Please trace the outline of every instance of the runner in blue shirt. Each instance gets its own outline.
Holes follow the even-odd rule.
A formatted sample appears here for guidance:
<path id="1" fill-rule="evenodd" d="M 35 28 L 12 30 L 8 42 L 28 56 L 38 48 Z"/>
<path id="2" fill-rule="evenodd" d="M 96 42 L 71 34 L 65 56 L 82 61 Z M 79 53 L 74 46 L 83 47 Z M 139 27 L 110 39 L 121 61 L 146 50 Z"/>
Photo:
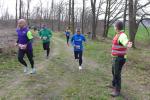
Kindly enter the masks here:
<path id="1" fill-rule="evenodd" d="M 81 33 L 79 27 L 77 30 L 77 34 L 76 32 L 71 39 L 71 42 L 74 48 L 74 56 L 76 60 L 79 60 L 79 70 L 83 69 L 82 68 L 82 62 L 83 48 L 83 42 L 86 42 L 86 40 L 83 34 Z"/>
<path id="2" fill-rule="evenodd" d="M 69 41 L 71 32 L 69 27 L 68 26 L 65 32 L 67 43 L 68 47 L 69 45 Z"/>

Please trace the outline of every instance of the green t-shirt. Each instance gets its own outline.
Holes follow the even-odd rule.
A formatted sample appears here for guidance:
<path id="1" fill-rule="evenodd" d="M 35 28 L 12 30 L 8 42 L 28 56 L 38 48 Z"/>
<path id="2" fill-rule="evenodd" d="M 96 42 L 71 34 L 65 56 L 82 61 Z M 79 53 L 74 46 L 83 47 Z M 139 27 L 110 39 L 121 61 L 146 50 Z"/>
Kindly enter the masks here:
<path id="1" fill-rule="evenodd" d="M 52 31 L 46 28 L 42 29 L 41 29 L 39 33 L 39 35 L 41 38 L 44 44 L 45 43 L 50 42 L 50 40 L 52 36 Z"/>

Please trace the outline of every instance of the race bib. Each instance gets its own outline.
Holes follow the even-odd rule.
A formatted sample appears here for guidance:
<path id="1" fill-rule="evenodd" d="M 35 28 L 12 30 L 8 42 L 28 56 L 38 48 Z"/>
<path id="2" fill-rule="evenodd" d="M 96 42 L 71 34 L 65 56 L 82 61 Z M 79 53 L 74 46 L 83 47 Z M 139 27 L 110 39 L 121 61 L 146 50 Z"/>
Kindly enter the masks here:
<path id="1" fill-rule="evenodd" d="M 18 45 L 21 50 L 25 50 L 27 46 L 27 45 L 20 44 Z"/>
<path id="2" fill-rule="evenodd" d="M 75 45 L 76 49 L 80 49 L 80 45 L 76 45 L 76 47 Z"/>
<path id="3" fill-rule="evenodd" d="M 47 40 L 47 37 L 43 37 L 43 40 Z"/>

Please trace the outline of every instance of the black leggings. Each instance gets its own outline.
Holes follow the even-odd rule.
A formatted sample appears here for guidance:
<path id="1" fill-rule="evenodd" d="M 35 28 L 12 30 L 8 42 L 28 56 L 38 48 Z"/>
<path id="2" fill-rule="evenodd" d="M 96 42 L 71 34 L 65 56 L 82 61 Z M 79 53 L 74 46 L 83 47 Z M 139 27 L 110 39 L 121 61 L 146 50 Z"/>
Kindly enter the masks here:
<path id="1" fill-rule="evenodd" d="M 75 59 L 79 59 L 79 66 L 83 65 L 82 64 L 82 57 L 83 51 L 74 51 L 74 55 Z"/>
<path id="2" fill-rule="evenodd" d="M 66 35 L 67 44 L 68 42 L 69 44 L 69 38 L 71 37 Z"/>
<path id="3" fill-rule="evenodd" d="M 23 58 L 24 58 L 25 54 L 26 54 L 28 58 L 31 65 L 31 68 L 34 68 L 34 65 L 33 54 L 32 50 L 23 50 L 19 49 L 18 54 L 18 61 L 22 64 L 27 67 L 27 63 L 25 62 Z"/>
<path id="4" fill-rule="evenodd" d="M 46 42 L 48 43 L 43 43 L 43 49 L 46 50 L 47 50 L 47 56 L 49 56 L 50 50 L 50 42 Z"/>
<path id="5" fill-rule="evenodd" d="M 115 57 L 114 59 L 113 57 L 112 66 L 112 73 L 113 77 L 112 84 L 116 89 L 120 90 L 121 88 L 121 74 L 122 68 L 126 61 L 127 60 L 123 57 Z"/>

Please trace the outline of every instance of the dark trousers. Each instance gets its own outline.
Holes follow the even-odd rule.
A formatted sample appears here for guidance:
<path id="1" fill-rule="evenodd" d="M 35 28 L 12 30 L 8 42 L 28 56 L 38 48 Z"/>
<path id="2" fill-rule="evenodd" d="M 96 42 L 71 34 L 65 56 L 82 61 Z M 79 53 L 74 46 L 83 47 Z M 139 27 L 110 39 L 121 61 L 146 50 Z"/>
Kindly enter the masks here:
<path id="1" fill-rule="evenodd" d="M 32 50 L 23 50 L 19 49 L 18 54 L 18 61 L 22 64 L 27 67 L 27 63 L 25 62 L 23 58 L 24 58 L 25 54 L 26 54 L 28 58 L 31 65 L 31 68 L 34 68 L 34 65 L 33 54 Z"/>
<path id="2" fill-rule="evenodd" d="M 71 37 L 66 35 L 67 44 L 68 42 L 69 44 L 69 38 Z"/>
<path id="3" fill-rule="evenodd" d="M 121 74 L 122 68 L 126 61 L 127 60 L 123 57 L 114 57 L 112 61 L 112 74 L 113 76 L 112 85 L 118 90 L 122 89 L 121 88 Z"/>
<path id="4" fill-rule="evenodd" d="M 48 43 L 43 43 L 43 49 L 47 51 L 47 56 L 49 56 L 50 50 L 50 42 L 46 42 Z"/>
<path id="5" fill-rule="evenodd" d="M 79 66 L 83 65 L 82 64 L 82 57 L 83 51 L 74 51 L 74 55 L 75 59 L 79 59 Z"/>

